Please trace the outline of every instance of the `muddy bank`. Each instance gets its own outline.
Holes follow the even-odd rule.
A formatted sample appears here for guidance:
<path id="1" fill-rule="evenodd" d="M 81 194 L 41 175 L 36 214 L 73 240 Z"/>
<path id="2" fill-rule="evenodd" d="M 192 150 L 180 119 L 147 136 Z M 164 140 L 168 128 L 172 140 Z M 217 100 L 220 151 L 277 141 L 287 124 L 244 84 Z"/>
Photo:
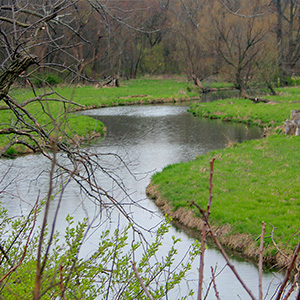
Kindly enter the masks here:
<path id="1" fill-rule="evenodd" d="M 212 227 L 219 239 L 219 240 L 225 247 L 254 262 L 258 262 L 259 254 L 259 237 L 255 240 L 251 235 L 235 233 L 232 231 L 230 223 L 225 225 L 219 226 L 213 225 Z M 151 184 L 146 188 L 146 193 L 148 197 L 154 200 L 156 205 L 160 208 L 162 212 L 172 218 L 177 223 L 188 229 L 197 230 L 200 234 L 204 221 L 200 218 L 195 216 L 193 211 L 186 208 L 181 207 L 175 211 L 170 203 L 168 203 L 167 199 L 162 198 L 159 192 L 159 186 Z M 280 269 L 287 267 L 292 258 L 293 253 L 291 251 L 288 253 L 284 253 L 280 251 L 274 246 L 270 246 L 265 247 L 264 263 L 264 267 Z M 270 253 L 276 253 L 273 255 Z"/>

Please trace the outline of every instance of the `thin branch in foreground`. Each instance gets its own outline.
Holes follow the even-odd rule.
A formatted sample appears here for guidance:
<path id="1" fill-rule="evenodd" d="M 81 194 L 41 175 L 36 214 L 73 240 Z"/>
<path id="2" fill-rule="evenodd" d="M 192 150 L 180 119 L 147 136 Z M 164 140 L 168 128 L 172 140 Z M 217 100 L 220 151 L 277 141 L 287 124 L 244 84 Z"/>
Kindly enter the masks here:
<path id="1" fill-rule="evenodd" d="M 201 249 L 200 258 L 199 276 L 198 285 L 198 298 L 196 299 L 201 300 L 202 298 L 202 293 L 204 278 L 204 257 L 206 242 L 207 231 L 207 227 L 206 223 L 204 223 L 202 229 Z"/>
<path id="2" fill-rule="evenodd" d="M 196 299 L 201 300 L 202 298 L 202 293 L 204 277 L 204 257 L 206 241 L 207 229 L 207 225 L 205 221 L 202 228 L 202 229 L 201 252 L 200 257 L 199 278 L 198 287 L 198 298 Z M 209 190 L 209 199 L 206 212 L 206 217 L 208 220 L 209 216 L 212 199 L 213 180 L 212 182 L 213 176 L 213 168 L 215 160 L 215 158 L 214 157 L 210 164 L 210 169 Z M 192 204 L 199 208 L 194 202 Z"/>
<path id="3" fill-rule="evenodd" d="M 262 222 L 262 231 L 260 239 L 259 257 L 259 293 L 259 300 L 263 300 L 262 282 L 263 268 L 263 260 L 264 248 L 264 244 L 265 226 L 265 222 Z"/>
<path id="4" fill-rule="evenodd" d="M 213 186 L 213 179 L 214 163 L 215 159 L 214 157 L 210 164 L 210 175 L 209 184 L 210 182 L 209 189 L 209 199 L 207 209 L 207 211 L 202 210 L 198 204 L 192 203 L 193 205 L 197 207 L 200 213 L 203 217 L 204 221 L 206 224 L 214 243 L 225 260 L 227 264 L 234 274 L 237 279 L 248 294 L 252 300 L 256 300 L 256 299 L 251 290 L 247 287 L 245 283 L 240 276 L 235 267 L 231 262 L 224 249 L 219 241 L 217 236 L 210 224 L 209 221 L 210 209 L 212 201 L 213 196 L 212 192 Z"/>
<path id="5" fill-rule="evenodd" d="M 299 292 L 300 292 L 299 286 L 298 287 L 299 283 L 300 270 L 299 269 L 297 273 L 294 277 L 294 280 L 292 285 L 286 294 L 283 300 L 287 300 L 291 298 L 290 297 L 294 291 L 297 286 L 299 290 Z M 299 293 L 298 297 L 299 297 L 300 295 L 300 293 Z M 299 298 L 296 298 L 298 299 L 299 299 Z"/>
<path id="6" fill-rule="evenodd" d="M 61 293 L 61 298 L 62 300 L 66 300 L 64 292 L 65 292 L 65 290 L 63 284 L 63 267 L 61 264 L 59 271 L 60 269 L 60 284 L 59 282 Z"/>
<path id="7" fill-rule="evenodd" d="M 299 242 L 296 248 L 294 253 L 293 258 L 286 272 L 285 278 L 284 279 L 281 285 L 277 295 L 275 299 L 276 300 L 280 300 L 285 288 L 288 283 L 295 264 L 300 251 L 300 242 Z M 299 294 L 298 296 L 300 296 L 300 292 Z M 299 299 L 298 297 L 296 298 Z"/>
<path id="8" fill-rule="evenodd" d="M 213 287 L 215 291 L 215 295 L 217 300 L 220 300 L 219 293 L 217 289 L 217 286 L 215 280 L 215 275 L 216 269 L 213 269 L 213 267 L 211 267 L 212 279 L 213 283 Z"/>
<path id="9" fill-rule="evenodd" d="M 138 271 L 135 266 L 134 262 L 131 261 L 132 266 L 136 276 L 139 281 L 142 288 L 147 296 L 150 300 L 153 300 L 153 298 L 149 292 L 143 281 L 138 272 Z"/>

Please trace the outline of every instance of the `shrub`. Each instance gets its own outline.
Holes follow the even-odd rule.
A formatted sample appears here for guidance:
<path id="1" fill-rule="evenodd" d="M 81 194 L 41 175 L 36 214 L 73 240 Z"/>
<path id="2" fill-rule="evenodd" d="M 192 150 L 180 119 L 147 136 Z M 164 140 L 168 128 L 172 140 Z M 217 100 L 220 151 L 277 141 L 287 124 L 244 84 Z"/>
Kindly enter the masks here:
<path id="1" fill-rule="evenodd" d="M 63 80 L 60 76 L 55 73 L 48 73 L 46 74 L 42 74 L 41 76 L 33 78 L 33 83 L 35 87 L 39 88 L 45 85 L 47 85 L 54 86 L 59 84 L 63 82 Z"/>
<path id="2" fill-rule="evenodd" d="M 14 157 L 18 155 L 18 151 L 13 147 L 11 147 L 6 151 L 5 156 L 12 157 Z"/>

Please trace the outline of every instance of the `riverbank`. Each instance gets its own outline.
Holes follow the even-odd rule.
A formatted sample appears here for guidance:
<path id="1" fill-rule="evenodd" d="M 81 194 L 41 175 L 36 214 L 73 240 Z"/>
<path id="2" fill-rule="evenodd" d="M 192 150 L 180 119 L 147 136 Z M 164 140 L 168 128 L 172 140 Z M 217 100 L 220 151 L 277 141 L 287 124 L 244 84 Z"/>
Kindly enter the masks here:
<path id="1" fill-rule="evenodd" d="M 79 144 L 85 143 L 96 137 L 102 137 L 105 133 L 105 127 L 103 123 L 90 117 L 74 114 L 75 111 L 79 111 L 97 108 L 124 105 L 147 104 L 188 101 L 194 98 L 199 99 L 199 90 L 188 83 L 184 77 L 172 78 L 174 79 L 154 78 L 145 78 L 125 81 L 121 83 L 121 87 L 115 88 L 106 87 L 102 88 L 96 85 L 59 86 L 54 89 L 56 93 L 43 97 L 43 99 L 49 98 L 62 100 L 65 102 L 52 101 L 47 102 L 32 101 L 24 107 L 30 112 L 47 132 L 51 133 L 55 124 L 60 124 L 58 135 L 58 138 L 67 142 Z M 49 88 L 45 89 L 41 88 L 35 90 L 35 94 L 29 89 L 13 88 L 10 97 L 17 99 L 18 103 L 24 103 L 24 99 L 37 99 L 40 95 L 51 92 Z M 3 109 L 4 105 L 0 111 L 0 129 L 6 128 L 8 124 L 14 124 L 14 118 L 9 110 Z M 31 149 L 20 143 L 12 146 L 6 151 L 6 155 L 13 156 L 32 152 Z M 0 135 L 0 150 L 12 140 L 12 134 L 7 135 Z M 73 102 L 67 102 L 66 99 L 67 99 Z"/>
<path id="2" fill-rule="evenodd" d="M 254 260 L 258 258 L 259 239 L 262 221 L 267 223 L 266 233 L 265 262 L 270 265 L 284 266 L 287 262 L 286 258 L 282 253 L 290 256 L 298 240 L 300 193 L 300 160 L 299 156 L 300 140 L 298 136 L 287 136 L 283 134 L 282 122 L 289 117 L 291 109 L 300 109 L 300 104 L 297 99 L 300 94 L 300 89 L 296 88 L 278 90 L 281 94 L 275 97 L 267 97 L 275 101 L 268 104 L 260 103 L 255 105 L 252 101 L 241 99 L 228 99 L 210 103 L 198 103 L 191 106 L 190 112 L 196 116 L 214 118 L 259 125 L 268 132 L 267 137 L 261 140 L 251 141 L 240 144 L 230 141 L 228 147 L 223 150 L 213 151 L 190 162 L 169 166 L 160 173 L 155 174 L 150 185 L 147 190 L 149 196 L 155 199 L 158 206 L 177 221 L 190 228 L 201 230 L 202 224 L 198 212 L 190 207 L 189 202 L 193 201 L 205 209 L 207 205 L 208 193 L 209 163 L 215 157 L 213 201 L 210 219 L 222 243 L 230 248 L 241 252 L 248 257 Z"/>
<path id="3" fill-rule="evenodd" d="M 250 125 L 256 125 L 265 128 L 267 131 L 277 129 L 277 133 L 281 133 L 280 128 L 282 128 L 283 122 L 288 118 L 290 118 L 290 111 L 294 109 L 300 109 L 300 87 L 290 87 L 286 88 L 277 88 L 278 95 L 274 96 L 271 95 L 263 97 L 271 101 L 267 103 L 256 103 L 250 100 L 237 98 L 235 99 L 226 99 L 212 102 L 200 103 L 193 103 L 189 111 L 198 117 L 202 117 L 214 119 L 219 119 L 226 121 L 241 122 Z"/>

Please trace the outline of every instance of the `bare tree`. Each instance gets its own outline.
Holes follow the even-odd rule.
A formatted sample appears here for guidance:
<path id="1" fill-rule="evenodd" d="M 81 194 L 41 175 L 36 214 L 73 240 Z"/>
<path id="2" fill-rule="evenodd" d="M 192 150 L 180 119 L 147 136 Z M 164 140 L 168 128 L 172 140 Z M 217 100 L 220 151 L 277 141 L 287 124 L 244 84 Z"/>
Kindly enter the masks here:
<path id="1" fill-rule="evenodd" d="M 276 54 L 277 54 L 276 61 L 277 66 L 276 70 L 279 81 L 282 85 L 288 83 L 287 78 L 297 73 L 299 68 L 298 64 L 299 60 L 299 24 L 298 20 L 299 12 L 299 1 L 292 0 L 286 1 L 281 0 L 263 1 L 260 6 L 260 10 L 255 12 L 246 12 L 241 8 L 240 1 L 229 1 L 219 0 L 223 6 L 230 14 L 244 18 L 252 18 L 254 17 L 259 18 L 266 14 L 266 10 L 270 12 L 275 16 L 275 20 L 271 20 L 274 24 L 274 29 L 276 45 L 275 49 L 277 49 Z"/>
<path id="2" fill-rule="evenodd" d="M 33 87 L 32 80 L 38 77 L 41 71 L 45 72 L 45 68 L 59 72 L 68 72 L 72 78 L 82 76 L 77 71 L 80 60 L 74 57 L 69 50 L 73 47 L 78 46 L 78 44 L 66 43 L 63 30 L 69 30 L 75 35 L 79 34 L 76 30 L 70 26 L 71 14 L 73 7 L 79 1 L 61 1 L 47 4 L 43 3 L 35 2 L 12 1 L 0 7 L 1 19 L 1 47 L 0 54 L 2 63 L 1 66 L 0 83 L 2 106 L 2 110 L 10 110 L 15 115 L 13 120 L 6 119 L 6 126 L 2 125 L 0 133 L 7 136 L 9 139 L 7 146 L 0 152 L 3 154 L 10 147 L 15 144 L 22 144 L 34 151 L 42 151 L 53 144 L 52 135 L 54 129 L 46 126 L 47 123 L 64 122 L 69 106 L 72 102 L 62 97 L 53 91 L 39 92 L 39 95 L 33 88 L 33 97 L 20 103 L 10 92 L 10 89 L 13 84 L 17 84 L 20 79 L 27 82 Z M 48 117 L 45 124 L 39 124 L 37 117 L 30 112 L 26 107 L 34 102 L 39 104 L 41 109 Z M 64 108 L 59 115 L 51 116 L 47 104 L 50 100 L 57 101 L 62 101 Z M 58 52 L 65 54 L 74 62 L 67 65 L 61 62 L 48 62 L 47 58 Z M 66 150 L 62 143 L 57 143 L 58 148 Z"/>
<path id="3" fill-rule="evenodd" d="M 285 83 L 285 77 L 293 76 L 295 72 L 298 72 L 299 66 L 298 67 L 299 57 L 299 30 L 300 26 L 299 21 L 299 1 L 291 0 L 290 1 L 274 0 L 271 8 L 276 16 L 276 25 L 275 30 L 277 39 L 278 57 L 277 59 L 279 79 L 281 83 Z"/>
<path id="4" fill-rule="evenodd" d="M 222 58 L 226 64 L 226 65 L 230 67 L 235 78 L 235 85 L 240 91 L 240 95 L 243 97 L 247 95 L 246 88 L 247 88 L 247 84 L 255 74 L 256 68 L 255 63 L 260 56 L 264 54 L 262 44 L 264 44 L 270 31 L 270 24 L 268 24 L 268 20 L 262 16 L 256 18 L 256 15 L 260 8 L 259 1 L 255 1 L 249 5 L 249 15 L 254 17 L 242 18 L 230 13 L 222 12 L 222 8 L 218 11 L 221 16 L 214 21 L 217 34 L 216 33 L 214 42 L 216 46 L 216 50 Z"/>
<path id="5" fill-rule="evenodd" d="M 208 13 L 212 11 L 213 2 L 207 3 L 200 1 L 185 1 L 181 0 L 181 9 L 175 12 L 177 17 L 176 20 L 176 40 L 177 52 L 180 53 L 189 80 L 193 80 L 195 84 L 201 86 L 201 81 L 215 75 L 217 75 L 222 65 L 222 62 L 216 54 L 215 50 L 212 46 L 212 38 L 211 33 L 207 26 L 208 20 Z"/>

